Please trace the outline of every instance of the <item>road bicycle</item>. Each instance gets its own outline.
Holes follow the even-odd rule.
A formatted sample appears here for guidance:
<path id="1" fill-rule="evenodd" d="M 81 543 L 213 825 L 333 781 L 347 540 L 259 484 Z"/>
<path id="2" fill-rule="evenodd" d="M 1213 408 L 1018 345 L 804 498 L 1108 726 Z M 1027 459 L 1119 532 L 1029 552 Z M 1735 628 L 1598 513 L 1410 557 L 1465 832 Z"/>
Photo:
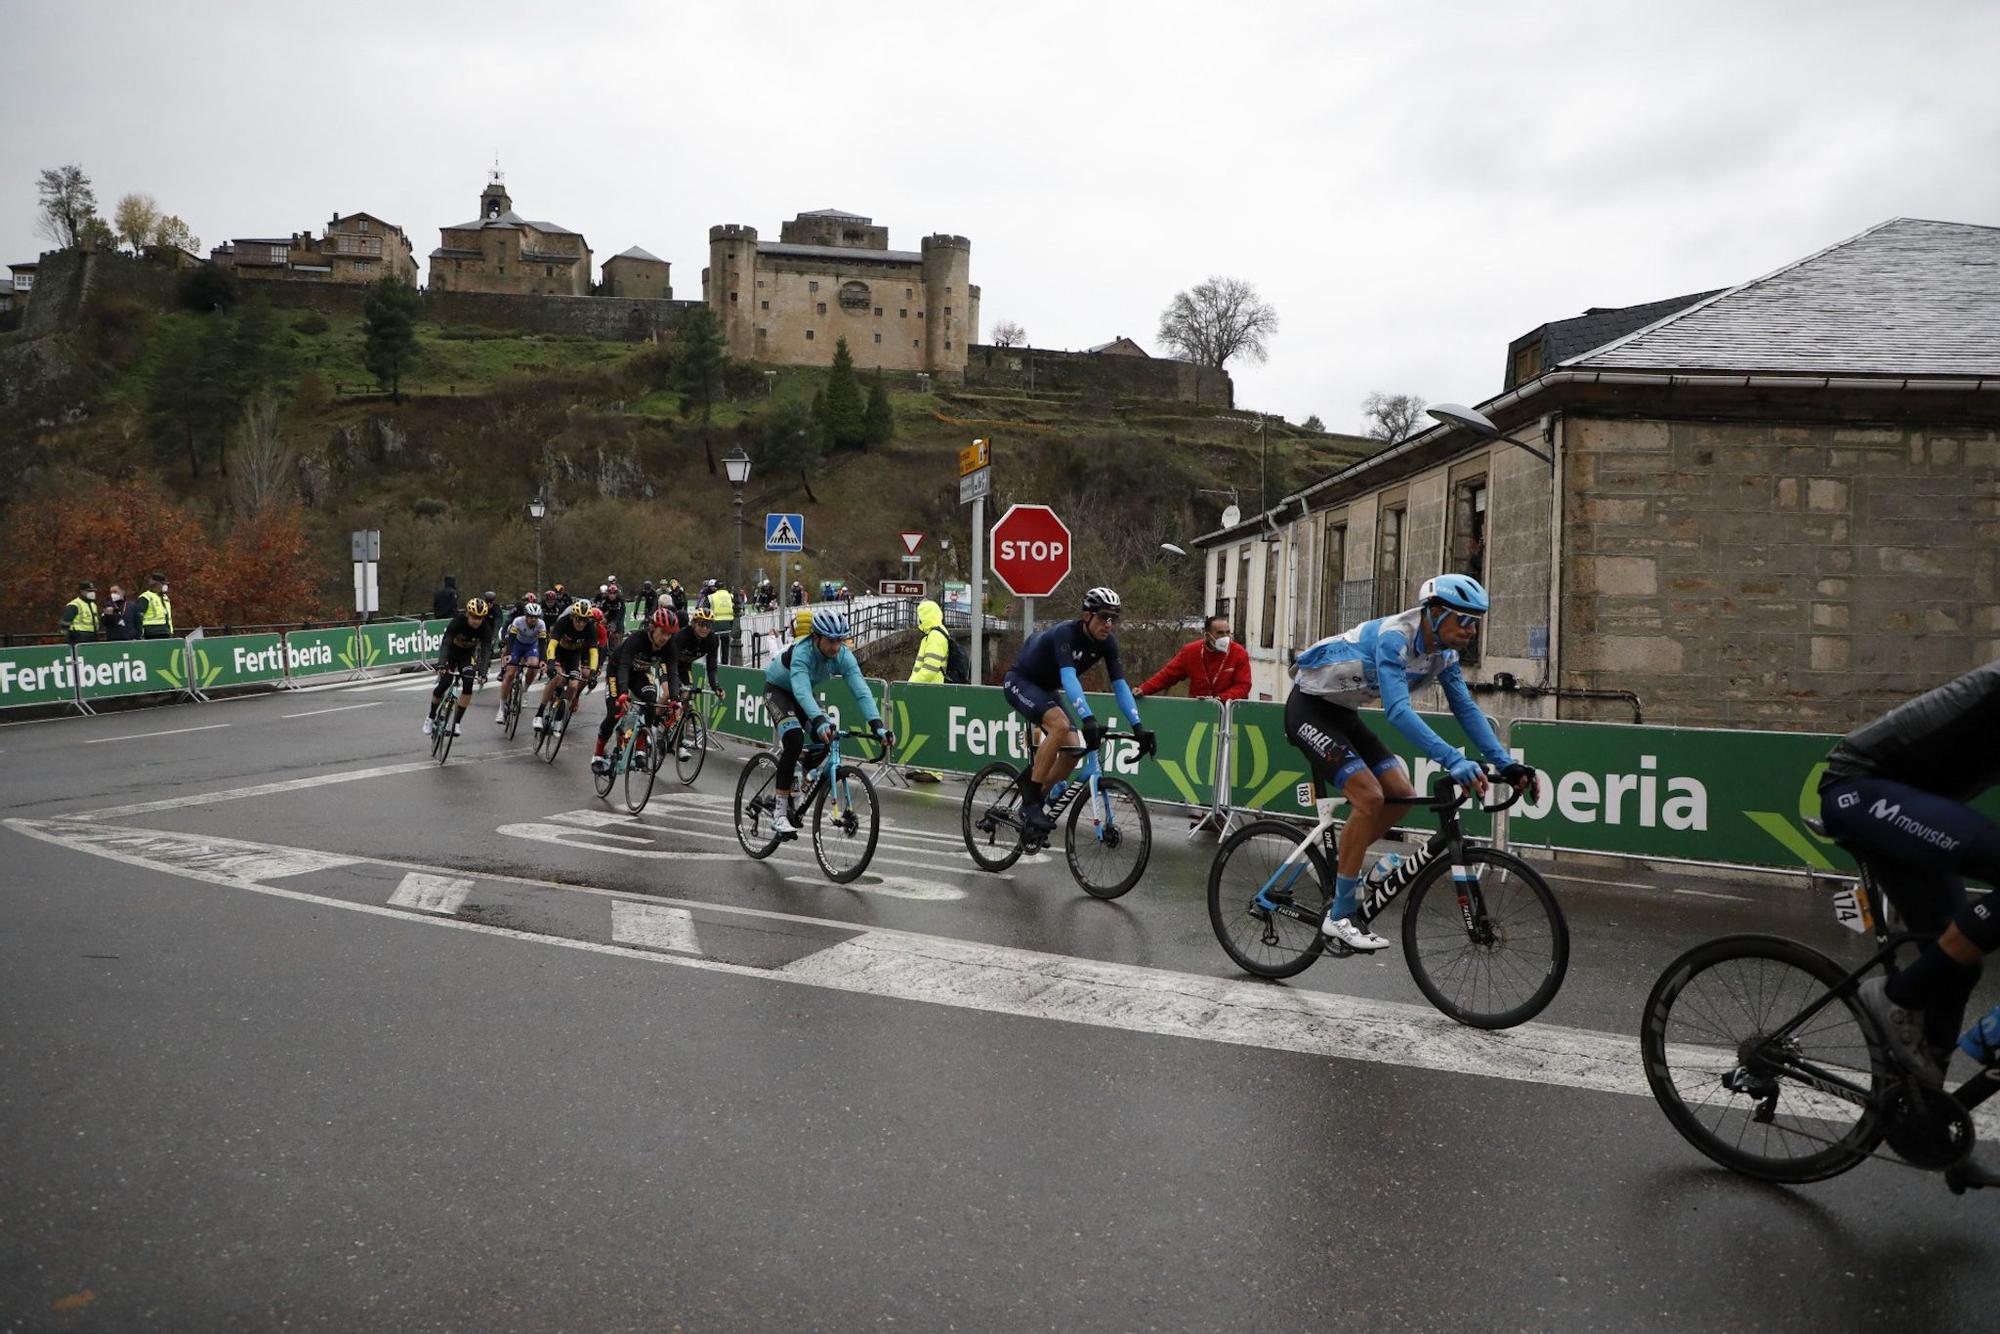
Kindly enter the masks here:
<path id="1" fill-rule="evenodd" d="M 836 730 L 827 741 L 808 743 L 799 759 L 804 784 L 794 797 L 795 821 L 803 827 L 809 821 L 815 858 L 824 874 L 835 883 L 849 883 L 866 870 L 876 848 L 880 827 L 879 805 L 872 782 L 858 766 L 842 762 L 840 743 L 842 737 L 871 742 L 878 747 L 877 761 L 889 750 L 884 738 L 865 731 Z M 752 859 L 765 859 L 792 836 L 775 833 L 777 760 L 768 750 L 753 757 L 739 776 L 734 802 L 734 824 L 739 843 Z"/>
<path id="2" fill-rule="evenodd" d="M 1099 753 L 1085 746 L 1063 746 L 1060 753 L 1085 757 L 1075 771 L 1046 797 L 1045 809 L 1063 830 L 1066 861 L 1076 884 L 1097 899 L 1118 899 L 1137 884 L 1150 858 L 1151 830 L 1147 806 L 1135 787 L 1124 779 L 1104 774 Z M 980 869 L 997 873 L 1046 845 L 1047 834 L 1025 822 L 1020 810 L 1021 782 L 1031 771 L 1032 759 L 1020 765 L 998 760 L 977 771 L 967 788 L 961 812 L 962 835 L 969 853 Z M 1126 734 L 1106 734 L 1102 744 L 1124 743 L 1137 750 L 1138 740 Z M 1031 726 L 1025 731 L 1031 754 L 1041 730 Z"/>
<path id="3" fill-rule="evenodd" d="M 503 722 L 506 737 L 511 740 L 516 734 L 523 709 L 523 704 L 530 668 L 524 663 L 516 666 L 509 677 L 503 693 L 502 705 L 504 712 Z"/>
<path id="4" fill-rule="evenodd" d="M 674 713 L 664 735 L 664 743 L 653 752 L 656 765 L 663 763 L 666 755 L 673 754 L 676 764 L 676 775 L 683 786 L 691 786 L 702 771 L 710 744 L 708 725 L 698 697 L 717 696 L 718 692 L 704 689 L 693 692 L 688 703 L 673 705 Z"/>
<path id="5" fill-rule="evenodd" d="M 587 688 L 590 676 L 581 672 L 571 673 L 558 666 L 552 668 L 552 675 L 556 685 L 556 697 L 542 716 L 544 726 L 536 735 L 536 754 L 546 763 L 552 764 L 563 742 L 568 722 L 572 720 L 574 712 L 570 704 L 567 677 L 574 675 L 584 682 Z"/>
<path id="6" fill-rule="evenodd" d="M 431 753 L 441 766 L 446 762 L 456 733 L 457 703 L 463 689 L 462 673 L 452 668 L 446 689 L 430 711 L 431 733 Z M 448 670 L 439 666 L 438 671 Z"/>
<path id="7" fill-rule="evenodd" d="M 629 812 L 636 815 L 642 812 L 650 798 L 665 747 L 661 740 L 663 723 L 648 717 L 653 707 L 628 692 L 605 752 L 609 764 L 603 772 L 593 771 L 593 782 L 598 796 L 605 799 L 622 777 L 624 784 L 624 804 Z"/>
<path id="8" fill-rule="evenodd" d="M 1435 810 L 1440 828 L 1381 881 L 1365 883 L 1353 920 L 1365 927 L 1407 892 L 1400 936 L 1412 980 L 1435 1007 L 1458 1022 L 1485 1030 L 1513 1027 L 1539 1014 L 1555 996 L 1566 974 L 1570 945 L 1565 915 L 1546 881 L 1531 865 L 1511 854 L 1467 839 L 1456 814 L 1473 791 L 1441 776 L 1432 796 L 1400 803 Z M 1320 932 L 1334 886 L 1337 845 L 1330 811 L 1302 834 L 1297 823 L 1269 818 L 1244 825 L 1220 844 L 1209 872 L 1208 903 L 1212 929 L 1226 953 L 1246 972 L 1267 979 L 1291 978 L 1326 953 L 1342 958 L 1355 952 Z M 1519 801 L 1527 789 L 1516 786 L 1506 801 L 1483 809 L 1497 814 Z M 1315 790 L 1301 787 L 1302 801 Z M 1448 882 L 1452 893 L 1435 892 Z"/>
<path id="9" fill-rule="evenodd" d="M 1929 1090 L 1907 1071 L 1854 993 L 1859 984 L 1879 970 L 1894 974 L 1898 952 L 1926 944 L 1926 937 L 1904 930 L 1869 862 L 1858 856 L 1859 882 L 1833 899 L 1837 920 L 1878 944 L 1875 953 L 1853 970 L 1801 942 L 1773 935 L 1733 934 L 1696 946 L 1671 963 L 1652 988 L 1643 1013 L 1641 1051 L 1648 1085 L 1672 1126 L 1694 1147 L 1720 1165 L 1758 1180 L 1797 1184 L 1827 1179 L 1856 1167 L 1883 1146 L 1909 1166 L 1943 1173 L 1953 1193 L 1994 1184 L 1967 1161 L 1976 1135 L 1970 1112 L 2000 1089 L 2000 1064 L 1985 1063 L 1954 1090 Z"/>

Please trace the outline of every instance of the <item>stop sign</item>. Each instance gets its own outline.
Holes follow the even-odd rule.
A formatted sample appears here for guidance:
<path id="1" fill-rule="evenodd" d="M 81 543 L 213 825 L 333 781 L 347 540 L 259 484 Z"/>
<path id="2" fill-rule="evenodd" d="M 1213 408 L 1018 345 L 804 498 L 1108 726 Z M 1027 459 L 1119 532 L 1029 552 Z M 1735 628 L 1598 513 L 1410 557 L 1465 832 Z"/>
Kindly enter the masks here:
<path id="1" fill-rule="evenodd" d="M 1016 597 L 1039 598 L 1049 596 L 1064 580 L 1071 570 L 1071 536 L 1067 527 L 1049 507 L 1036 504 L 1013 504 L 992 529 L 991 571 Z"/>

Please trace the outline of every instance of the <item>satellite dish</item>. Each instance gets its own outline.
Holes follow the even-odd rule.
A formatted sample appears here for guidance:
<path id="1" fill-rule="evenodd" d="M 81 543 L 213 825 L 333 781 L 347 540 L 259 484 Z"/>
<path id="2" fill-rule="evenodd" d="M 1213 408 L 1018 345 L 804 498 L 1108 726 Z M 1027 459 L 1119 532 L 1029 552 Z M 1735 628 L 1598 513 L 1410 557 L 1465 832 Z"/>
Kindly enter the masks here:
<path id="1" fill-rule="evenodd" d="M 1238 505 L 1232 504 L 1224 508 L 1220 517 L 1220 527 L 1227 528 L 1235 526 L 1241 520 L 1241 511 Z"/>

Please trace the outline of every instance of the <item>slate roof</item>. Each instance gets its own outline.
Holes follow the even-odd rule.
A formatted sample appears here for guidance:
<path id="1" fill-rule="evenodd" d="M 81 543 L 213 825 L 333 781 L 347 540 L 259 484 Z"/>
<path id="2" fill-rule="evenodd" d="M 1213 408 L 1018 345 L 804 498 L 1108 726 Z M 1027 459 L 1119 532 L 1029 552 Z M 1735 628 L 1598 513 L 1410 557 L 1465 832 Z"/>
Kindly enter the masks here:
<path id="1" fill-rule="evenodd" d="M 848 247 L 759 242 L 757 249 L 760 255 L 903 264 L 922 264 L 922 253 L 916 252 Z"/>
<path id="2" fill-rule="evenodd" d="M 477 230 L 489 227 L 514 228 L 531 227 L 551 235 L 582 235 L 555 223 L 524 219 L 510 210 L 493 219 L 478 219 L 450 226 L 444 230 Z"/>
<path id="3" fill-rule="evenodd" d="M 830 218 L 867 224 L 872 223 L 872 218 L 836 209 L 829 208 L 802 213 L 800 217 Z"/>
<path id="4" fill-rule="evenodd" d="M 1593 350 L 1727 289 L 1710 289 L 1706 291 L 1620 308 L 1594 307 L 1571 319 L 1550 322 L 1544 329 L 1546 363 L 1553 365 Z"/>
<path id="5" fill-rule="evenodd" d="M 1564 364 L 1587 369 L 1689 370 L 1821 374 L 2000 375 L 2000 228 L 1898 217 L 1748 283 L 1728 289 L 1596 348 L 1564 359 Z"/>
<path id="6" fill-rule="evenodd" d="M 629 259 L 657 263 L 667 262 L 636 245 L 612 257 L 612 259 Z"/>

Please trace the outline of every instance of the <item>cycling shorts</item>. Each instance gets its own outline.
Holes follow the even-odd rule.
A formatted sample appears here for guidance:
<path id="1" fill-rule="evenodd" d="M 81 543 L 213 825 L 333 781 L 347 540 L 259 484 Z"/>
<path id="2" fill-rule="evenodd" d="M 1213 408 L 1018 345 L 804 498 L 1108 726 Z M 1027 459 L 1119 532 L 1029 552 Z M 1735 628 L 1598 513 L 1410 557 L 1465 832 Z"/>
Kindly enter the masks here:
<path id="1" fill-rule="evenodd" d="M 792 692 L 779 686 L 767 684 L 763 698 L 766 711 L 774 728 L 784 732 L 787 720 L 794 720 L 802 728 L 811 728 L 809 717 Z"/>
<path id="2" fill-rule="evenodd" d="M 1054 693 L 1037 685 L 1023 676 L 1009 670 L 1003 681 L 1003 693 L 1015 711 L 1036 726 L 1040 726 L 1049 708 L 1061 707 Z"/>
<path id="3" fill-rule="evenodd" d="M 509 665 L 517 665 L 527 662 L 538 662 L 540 658 L 540 641 L 523 642 L 517 639 L 509 638 L 506 660 Z"/>
<path id="4" fill-rule="evenodd" d="M 447 641 L 442 645 L 440 661 L 436 670 L 443 671 L 460 670 L 473 665 L 478 643 L 461 647 Z"/>
<path id="5" fill-rule="evenodd" d="M 564 672 L 580 674 L 583 670 L 584 651 L 582 647 L 566 648 L 558 644 L 553 649 L 552 655 L 555 663 Z"/>
<path id="6" fill-rule="evenodd" d="M 1403 762 L 1376 736 L 1356 710 L 1294 687 L 1285 705 L 1286 738 L 1305 753 L 1322 796 L 1329 797 L 1342 790 L 1348 781 L 1364 770 L 1380 775 L 1401 767 Z"/>

